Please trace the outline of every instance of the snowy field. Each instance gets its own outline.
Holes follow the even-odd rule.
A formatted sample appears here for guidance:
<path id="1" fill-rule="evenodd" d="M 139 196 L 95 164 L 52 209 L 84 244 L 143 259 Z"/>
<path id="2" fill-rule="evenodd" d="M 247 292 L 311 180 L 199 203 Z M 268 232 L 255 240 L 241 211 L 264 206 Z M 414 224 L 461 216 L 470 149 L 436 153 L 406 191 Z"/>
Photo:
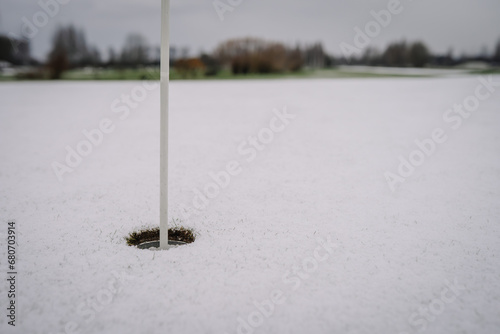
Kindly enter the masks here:
<path id="1" fill-rule="evenodd" d="M 166 251 L 141 250 L 127 246 L 123 238 L 134 230 L 159 224 L 159 91 L 152 83 L 120 82 L 0 83 L 0 260 L 3 278 L 7 276 L 7 222 L 15 220 L 17 233 L 16 328 L 7 324 L 8 281 L 0 283 L 0 333 L 36 334 L 87 333 L 116 334 L 155 333 L 319 333 L 461 333 L 492 334 L 500 331 L 500 77 L 447 78 L 172 82 L 171 86 L 169 215 L 180 224 L 197 231 L 196 243 Z"/>

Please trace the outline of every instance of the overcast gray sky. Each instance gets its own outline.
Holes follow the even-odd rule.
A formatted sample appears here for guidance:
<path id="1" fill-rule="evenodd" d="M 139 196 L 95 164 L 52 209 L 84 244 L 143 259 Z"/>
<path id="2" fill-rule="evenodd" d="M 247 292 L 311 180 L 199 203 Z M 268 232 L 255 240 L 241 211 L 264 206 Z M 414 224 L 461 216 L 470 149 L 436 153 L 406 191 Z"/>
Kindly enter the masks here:
<path id="1" fill-rule="evenodd" d="M 177 46 L 189 46 L 193 55 L 201 50 L 210 51 L 220 42 L 228 38 L 250 36 L 282 41 L 292 44 L 321 41 L 329 52 L 337 55 L 341 54 L 339 46 L 342 42 L 353 44 L 356 25 L 362 29 L 373 19 L 370 12 L 384 10 L 392 0 L 242 0 L 240 5 L 225 13 L 223 22 L 219 17 L 213 5 L 214 0 L 171 0 L 171 43 Z M 465 53 L 478 53 L 485 47 L 491 52 L 493 47 L 500 38 L 500 0 L 401 0 L 402 12 L 393 16 L 389 25 L 382 28 L 379 34 L 371 39 L 371 45 L 382 48 L 389 42 L 405 38 L 409 40 L 424 40 L 434 53 L 443 53 L 452 47 L 456 56 Z M 85 29 L 88 42 L 97 46 L 106 58 L 109 45 L 120 50 L 128 33 L 139 32 L 145 36 L 151 45 L 160 45 L 160 0 L 59 0 L 68 4 L 60 5 L 59 12 L 42 27 L 32 39 L 32 52 L 35 57 L 44 59 L 49 50 L 51 37 L 57 25 L 71 23 Z M 33 16 L 42 10 L 37 0 L 0 0 L 0 32 L 20 35 L 24 17 L 33 24 Z M 41 0 L 44 4 L 57 0 Z M 227 4 L 231 0 L 219 0 Z M 44 19 L 39 14 L 38 19 Z"/>

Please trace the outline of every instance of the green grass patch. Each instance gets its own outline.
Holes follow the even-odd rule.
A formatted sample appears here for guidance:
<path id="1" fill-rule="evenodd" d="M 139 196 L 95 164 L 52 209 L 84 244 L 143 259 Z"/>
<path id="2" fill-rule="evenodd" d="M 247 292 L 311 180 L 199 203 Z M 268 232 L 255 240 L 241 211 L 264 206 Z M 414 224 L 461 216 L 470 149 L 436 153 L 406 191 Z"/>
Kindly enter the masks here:
<path id="1" fill-rule="evenodd" d="M 15 77 L 9 76 L 4 76 L 0 75 L 0 82 L 9 81 L 15 81 L 16 79 Z"/>
<path id="2" fill-rule="evenodd" d="M 143 69 L 125 69 L 121 70 L 115 69 L 87 69 L 89 70 L 81 69 L 71 70 L 64 73 L 62 79 L 65 80 L 142 80 L 146 79 L 153 80 L 160 80 L 160 73 L 159 71 Z"/>
<path id="3" fill-rule="evenodd" d="M 170 69 L 170 80 L 176 81 L 179 80 L 255 80 L 290 79 L 313 78 L 326 79 L 361 78 L 375 78 L 434 77 L 440 75 L 419 75 L 391 73 L 380 73 L 351 71 L 345 68 L 311 69 L 306 69 L 296 72 L 291 72 L 264 74 L 253 73 L 247 74 L 234 74 L 229 70 L 224 70 L 220 71 L 215 75 L 207 76 L 200 72 L 190 75 L 183 75 L 174 68 Z M 67 71 L 63 75 L 62 80 L 73 80 L 77 81 L 82 80 L 112 80 L 116 81 L 127 80 L 160 80 L 160 73 L 158 68 L 117 69 L 105 68 L 98 69 L 79 69 Z M 474 75 L 500 74 L 500 68 L 493 68 L 484 70 L 473 70 L 468 73 Z M 0 82 L 7 81 L 27 80 L 29 78 L 4 77 L 0 75 Z M 47 75 L 39 79 L 42 80 L 47 80 Z"/>
<path id="4" fill-rule="evenodd" d="M 470 73 L 481 75 L 496 74 L 500 74 L 500 67 L 496 68 L 493 68 L 481 70 L 476 70 Z"/>

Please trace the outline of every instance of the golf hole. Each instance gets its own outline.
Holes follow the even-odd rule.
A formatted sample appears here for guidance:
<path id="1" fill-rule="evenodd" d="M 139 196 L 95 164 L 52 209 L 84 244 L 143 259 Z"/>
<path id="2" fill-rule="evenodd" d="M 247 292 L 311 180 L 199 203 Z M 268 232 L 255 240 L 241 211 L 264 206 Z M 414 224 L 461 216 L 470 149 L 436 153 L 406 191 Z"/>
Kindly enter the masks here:
<path id="1" fill-rule="evenodd" d="M 159 248 L 160 244 L 159 238 L 160 238 L 160 228 L 152 228 L 150 229 L 144 229 L 139 231 L 133 232 L 127 237 L 125 238 L 129 246 L 134 246 L 140 249 Z M 191 243 L 195 242 L 195 235 L 193 230 L 187 228 L 181 227 L 174 227 L 170 228 L 168 233 L 169 237 L 168 243 L 170 247 L 174 247 Z"/>

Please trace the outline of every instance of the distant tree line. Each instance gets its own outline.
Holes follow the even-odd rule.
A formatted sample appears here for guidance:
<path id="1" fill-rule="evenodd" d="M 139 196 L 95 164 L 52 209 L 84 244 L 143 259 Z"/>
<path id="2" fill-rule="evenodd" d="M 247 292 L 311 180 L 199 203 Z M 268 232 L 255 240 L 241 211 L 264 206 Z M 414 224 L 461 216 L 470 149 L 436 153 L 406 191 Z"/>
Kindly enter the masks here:
<path id="1" fill-rule="evenodd" d="M 399 42 L 395 42 L 388 45 L 385 51 L 381 52 L 377 49 L 372 47 L 367 47 L 361 56 L 344 60 L 345 63 L 362 65 L 375 66 L 402 67 L 412 66 L 413 67 L 423 67 L 429 64 L 432 60 L 432 56 L 427 46 L 422 42 L 418 41 L 413 43 L 409 43 L 403 40 Z"/>
<path id="2" fill-rule="evenodd" d="M 357 65 L 402 67 L 453 66 L 470 61 L 480 61 L 494 65 L 500 66 L 500 39 L 490 55 L 485 50 L 479 55 L 454 57 L 451 51 L 443 55 L 433 55 L 425 43 L 420 41 L 408 42 L 404 40 L 391 43 L 382 51 L 372 47 L 366 47 L 361 55 L 347 59 L 330 55 L 326 52 L 321 43 L 291 46 L 278 42 L 254 38 L 239 38 L 229 40 L 219 44 L 212 53 L 200 52 L 199 56 L 190 56 L 188 47 L 179 48 L 174 46 L 170 47 L 170 65 L 179 76 L 186 78 L 201 76 L 212 76 L 224 71 L 237 75 L 295 72 L 305 69 L 327 68 L 339 65 Z M 134 33 L 127 35 L 120 52 L 110 47 L 107 57 L 103 57 L 95 46 L 88 44 L 84 31 L 72 25 L 58 27 L 53 35 L 50 52 L 45 63 L 39 63 L 31 57 L 29 41 L 15 39 L 0 35 L 0 60 L 16 66 L 29 65 L 44 68 L 33 72 L 32 76 L 49 77 L 53 79 L 60 79 L 64 72 L 71 69 L 86 68 L 94 69 L 101 68 L 111 68 L 119 70 L 144 67 L 160 67 L 160 46 L 152 47 L 144 36 Z"/>
<path id="3" fill-rule="evenodd" d="M 495 66 L 500 66 L 500 39 L 496 44 L 494 52 L 489 55 L 485 51 L 481 54 L 473 56 L 462 55 L 458 57 L 454 57 L 451 50 L 446 54 L 442 55 L 432 54 L 424 42 L 419 41 L 411 43 L 404 40 L 396 42 L 390 43 L 382 53 L 377 49 L 373 47 L 368 47 L 364 50 L 362 55 L 357 57 L 337 59 L 338 64 L 377 66 L 400 67 L 450 66 L 454 66 L 473 61 L 480 61 Z"/>
<path id="4" fill-rule="evenodd" d="M 315 43 L 311 45 L 290 47 L 278 42 L 269 42 L 261 39 L 251 38 L 234 39 L 221 43 L 212 54 L 203 54 L 198 58 L 181 58 L 174 60 L 173 65 L 183 76 L 190 77 L 202 72 L 206 75 L 214 75 L 225 68 L 234 74 L 297 72 L 304 68 L 328 68 L 337 65 L 358 65 L 396 67 L 454 66 L 471 61 L 480 61 L 494 65 L 500 66 L 500 39 L 498 42 L 492 55 L 464 56 L 454 58 L 451 51 L 445 55 L 433 55 L 423 41 L 408 42 L 404 40 L 391 43 L 382 52 L 373 47 L 366 48 L 361 56 L 348 59 L 342 58 L 336 58 L 326 53 L 321 43 Z"/>

